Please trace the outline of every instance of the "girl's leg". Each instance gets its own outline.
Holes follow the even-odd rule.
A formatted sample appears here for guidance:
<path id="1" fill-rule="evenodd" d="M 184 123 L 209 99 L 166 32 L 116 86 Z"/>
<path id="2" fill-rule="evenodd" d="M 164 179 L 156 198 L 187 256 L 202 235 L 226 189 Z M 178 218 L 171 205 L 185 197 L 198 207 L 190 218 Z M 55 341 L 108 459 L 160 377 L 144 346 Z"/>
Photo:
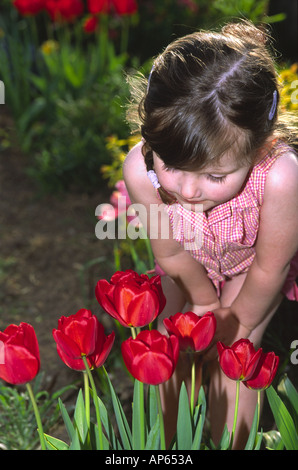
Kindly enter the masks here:
<path id="1" fill-rule="evenodd" d="M 228 378 L 222 371 L 217 360 L 211 362 L 209 366 L 210 374 L 209 407 L 210 413 L 210 420 L 212 437 L 216 445 L 219 441 L 226 422 L 230 433 L 233 426 L 235 404 L 236 382 Z M 252 423 L 257 401 L 257 392 L 247 388 L 242 384 L 240 384 L 240 394 L 238 416 L 234 444 L 234 449 L 243 449 L 246 443 Z M 251 333 L 248 339 L 254 344 L 255 349 L 259 349 L 264 332 L 283 298 L 281 294 L 271 311 L 263 322 L 258 325 Z M 240 289 L 246 276 L 240 276 L 232 286 L 232 281 L 227 282 L 226 290 L 223 294 L 221 299 L 223 307 L 230 306 Z"/>

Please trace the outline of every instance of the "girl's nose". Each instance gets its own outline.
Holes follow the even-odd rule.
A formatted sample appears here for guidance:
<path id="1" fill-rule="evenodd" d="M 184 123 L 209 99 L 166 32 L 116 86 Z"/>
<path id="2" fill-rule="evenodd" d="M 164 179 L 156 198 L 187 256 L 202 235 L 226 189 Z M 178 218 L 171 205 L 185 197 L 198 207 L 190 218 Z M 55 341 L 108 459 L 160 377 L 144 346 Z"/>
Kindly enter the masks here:
<path id="1" fill-rule="evenodd" d="M 182 197 L 183 198 L 189 200 L 193 199 L 197 199 L 201 197 L 202 193 L 199 187 L 198 183 L 197 178 L 189 177 L 184 177 L 182 181 L 181 182 L 181 188 L 180 193 Z"/>

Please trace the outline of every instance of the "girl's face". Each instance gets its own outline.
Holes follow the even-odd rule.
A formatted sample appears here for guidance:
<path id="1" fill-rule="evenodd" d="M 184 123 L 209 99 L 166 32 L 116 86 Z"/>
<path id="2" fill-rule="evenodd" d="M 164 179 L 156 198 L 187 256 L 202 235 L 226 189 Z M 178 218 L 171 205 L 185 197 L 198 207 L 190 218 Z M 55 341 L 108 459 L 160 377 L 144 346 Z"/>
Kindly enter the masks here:
<path id="1" fill-rule="evenodd" d="M 227 156 L 223 156 L 220 161 L 220 165 L 206 167 L 203 170 L 191 172 L 167 168 L 161 159 L 154 153 L 154 168 L 160 184 L 166 191 L 177 199 L 177 201 L 187 209 L 194 211 L 196 210 L 195 204 L 202 204 L 204 212 L 231 199 L 240 191 L 248 175 L 251 166 L 239 166 L 233 157 Z"/>

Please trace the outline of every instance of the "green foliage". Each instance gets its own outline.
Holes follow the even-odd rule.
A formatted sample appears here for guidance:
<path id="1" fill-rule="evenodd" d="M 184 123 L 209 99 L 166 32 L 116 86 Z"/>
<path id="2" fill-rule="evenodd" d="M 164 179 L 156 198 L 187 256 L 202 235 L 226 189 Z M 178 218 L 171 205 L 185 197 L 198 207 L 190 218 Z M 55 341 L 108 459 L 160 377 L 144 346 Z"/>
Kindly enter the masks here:
<path id="1" fill-rule="evenodd" d="M 72 187 L 91 191 L 98 187 L 100 179 L 100 165 L 109 162 L 109 152 L 106 146 L 106 138 L 112 134 L 126 136 L 129 132 L 124 116 L 123 105 L 129 95 L 123 71 L 128 59 L 126 52 L 116 53 L 113 42 L 108 39 L 109 26 L 107 18 L 103 17 L 100 32 L 92 39 L 84 37 L 81 24 L 56 26 L 55 35 L 51 32 L 43 43 L 38 28 L 38 19 L 33 17 L 19 18 L 15 9 L 11 6 L 7 14 L 0 21 L 0 78 L 4 81 L 6 102 L 13 115 L 21 148 L 28 156 L 29 173 L 39 185 L 41 191 L 55 191 Z"/>
<path id="2" fill-rule="evenodd" d="M 276 424 L 278 429 L 279 435 L 275 435 L 275 439 L 272 439 L 272 436 L 269 444 L 274 450 L 284 448 L 288 450 L 298 450 L 298 428 L 297 424 L 298 420 L 298 393 L 291 382 L 287 377 L 284 377 L 279 386 L 280 395 L 270 386 L 266 391 L 267 396 Z"/>
<path id="3" fill-rule="evenodd" d="M 119 103 L 125 94 L 125 86 L 119 83 L 123 73 L 118 68 L 118 73 L 113 74 L 112 78 L 104 77 L 100 83 L 94 84 L 87 94 L 76 99 L 72 96 L 60 97 L 55 104 L 55 119 L 46 126 L 32 128 L 33 132 L 39 131 L 38 143 L 41 139 L 43 144 L 34 143 L 35 152 L 34 164 L 29 173 L 39 182 L 40 186 L 51 191 L 68 187 L 69 183 L 86 192 L 98 187 L 101 176 L 100 167 L 109 161 L 109 152 L 106 147 L 106 138 L 115 130 L 123 134 L 127 132 L 122 111 Z"/>
<path id="4" fill-rule="evenodd" d="M 224 0 L 214 0 L 213 5 L 214 9 L 222 13 L 226 19 L 243 18 L 248 19 L 255 23 L 259 22 L 270 23 L 278 22 L 284 20 L 286 16 L 282 12 L 276 15 L 272 16 L 268 16 L 266 15 L 268 8 L 269 0 L 260 0 L 256 2 L 255 0 L 229 0 L 228 2 Z"/>
<path id="5" fill-rule="evenodd" d="M 36 430 L 36 424 L 32 404 L 29 398 L 28 391 L 4 385 L 0 385 L 0 445 L 2 449 L 13 450 L 31 450 L 37 447 L 39 443 L 39 439 Z M 33 389 L 45 430 L 47 431 L 54 427 L 57 423 L 59 418 L 59 409 L 57 405 L 57 398 L 72 387 L 68 386 L 50 395 L 47 391 L 42 389 L 42 381 L 44 374 L 40 374 L 34 381 Z"/>
<path id="6" fill-rule="evenodd" d="M 98 438 L 98 425 L 91 421 L 89 428 L 86 418 L 86 411 L 82 391 L 80 390 L 77 399 L 72 420 L 61 400 L 59 400 L 60 410 L 69 439 L 69 444 L 47 434 L 45 436 L 48 448 L 58 450 L 165 450 L 162 445 L 162 425 L 158 397 L 158 386 L 148 386 L 146 395 L 144 385 L 135 379 L 132 407 L 132 415 L 131 422 L 127 419 L 122 405 L 104 368 L 103 369 L 110 392 L 114 416 L 112 417 L 106 406 L 99 396 L 92 395 L 93 400 L 96 400 L 99 407 L 103 433 L 103 447 Z M 230 450 L 231 444 L 231 436 L 226 426 L 217 447 L 209 438 L 205 428 L 206 422 L 206 401 L 204 388 L 201 387 L 193 415 L 190 413 L 189 400 L 184 382 L 180 391 L 177 424 L 177 431 L 168 449 L 173 451 L 180 450 Z M 277 424 L 281 429 L 280 433 L 275 431 L 258 432 L 258 408 L 256 410 L 249 437 L 244 450 L 261 450 L 263 441 L 267 449 L 280 450 L 285 446 L 288 450 L 297 450 L 297 433 L 292 427 L 292 419 L 290 415 L 286 414 L 280 401 L 275 402 L 277 394 L 272 386 L 266 392 L 273 412 L 277 414 Z M 297 399 L 297 392 L 287 378 L 284 390 L 286 397 L 293 405 Z"/>

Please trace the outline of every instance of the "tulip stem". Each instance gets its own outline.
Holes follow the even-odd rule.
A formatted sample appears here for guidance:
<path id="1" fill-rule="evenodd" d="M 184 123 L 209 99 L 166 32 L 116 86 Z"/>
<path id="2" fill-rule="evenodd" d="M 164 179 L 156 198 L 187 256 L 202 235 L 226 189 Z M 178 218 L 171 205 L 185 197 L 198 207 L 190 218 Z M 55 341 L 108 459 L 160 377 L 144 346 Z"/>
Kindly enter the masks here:
<path id="1" fill-rule="evenodd" d="M 234 419 L 232 433 L 231 437 L 230 448 L 232 448 L 233 443 L 235 435 L 236 426 L 238 413 L 239 401 L 240 382 L 241 381 L 237 380 L 236 385 L 236 391 L 235 406 Z"/>
<path id="2" fill-rule="evenodd" d="M 192 356 L 192 360 L 191 377 L 191 394 L 190 405 L 191 415 L 193 415 L 194 408 L 195 394 L 195 379 L 196 365 L 195 360 L 193 354 Z"/>
<path id="3" fill-rule="evenodd" d="M 135 339 L 136 337 L 136 331 L 134 327 L 130 327 L 131 331 L 132 338 Z"/>
<path id="4" fill-rule="evenodd" d="M 156 396 L 158 408 L 159 417 L 160 429 L 160 440 L 161 450 L 166 450 L 165 437 L 164 423 L 162 405 L 161 407 L 161 402 L 159 386 L 157 385 L 155 385 Z"/>
<path id="5" fill-rule="evenodd" d="M 47 450 L 43 430 L 43 428 L 39 411 L 36 402 L 32 388 L 30 383 L 27 383 L 26 385 L 33 407 L 37 424 L 41 447 L 42 450 Z"/>
<path id="6" fill-rule="evenodd" d="M 89 384 L 88 375 L 86 371 L 83 372 L 84 380 L 85 399 L 85 401 L 86 419 L 88 427 L 89 430 L 90 428 L 90 399 Z"/>
<path id="7" fill-rule="evenodd" d="M 256 431 L 258 432 L 260 420 L 260 416 L 261 400 L 261 390 L 256 391 L 258 392 L 258 400 L 257 404 L 258 408 L 258 419 Z"/>
<path id="8" fill-rule="evenodd" d="M 103 437 L 102 426 L 100 417 L 100 413 L 98 401 L 97 396 L 97 392 L 93 378 L 87 361 L 86 356 L 82 356 L 82 357 L 89 380 L 92 390 L 93 395 L 93 399 L 95 407 L 97 423 L 98 427 L 98 432 L 99 440 L 100 450 L 103 450 Z"/>

